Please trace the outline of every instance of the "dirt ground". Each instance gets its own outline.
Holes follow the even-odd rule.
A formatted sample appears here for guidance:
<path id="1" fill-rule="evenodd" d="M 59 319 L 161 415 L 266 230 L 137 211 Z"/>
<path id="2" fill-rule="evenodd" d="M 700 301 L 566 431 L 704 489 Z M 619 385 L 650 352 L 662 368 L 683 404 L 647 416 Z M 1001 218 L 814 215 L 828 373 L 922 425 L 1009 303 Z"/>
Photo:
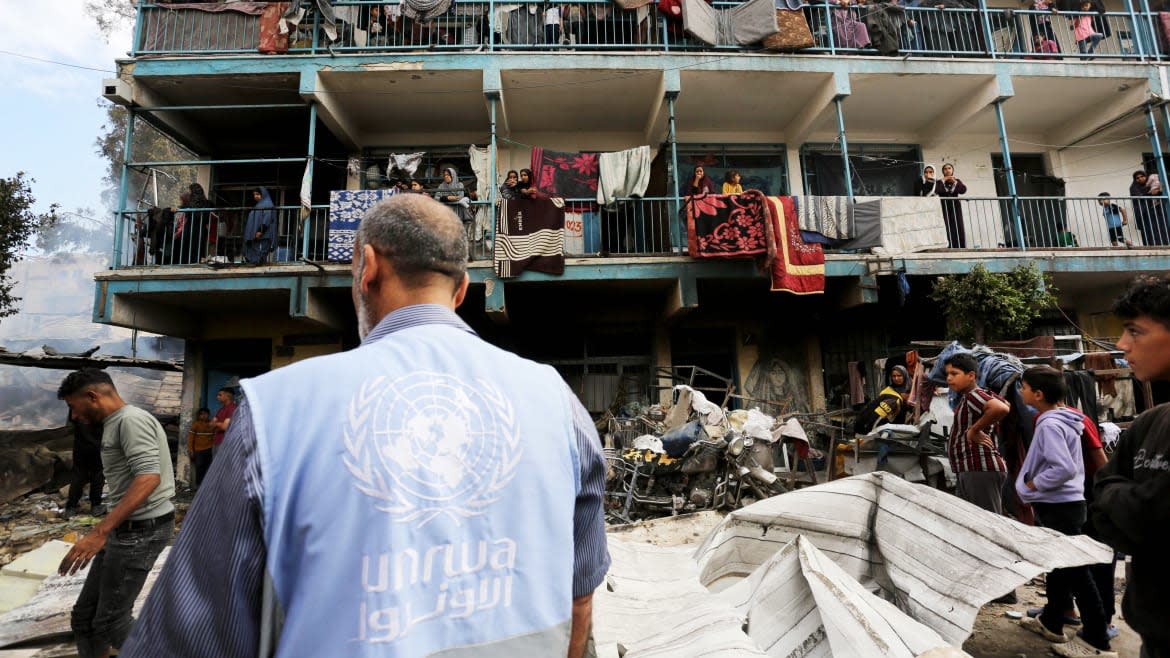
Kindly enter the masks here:
<path id="1" fill-rule="evenodd" d="M 1007 617 L 1005 613 L 1013 610 L 1022 613 L 1028 608 L 1041 607 L 1045 602 L 1042 579 L 1038 578 L 1016 590 L 1020 602 L 1015 605 L 990 603 L 982 609 L 977 619 L 973 633 L 962 648 L 975 658 L 1030 658 L 1055 655 L 1050 651 L 1051 644 L 1032 632 L 1019 627 L 1018 621 Z M 1125 622 L 1120 613 L 1120 603 L 1124 588 L 1123 565 L 1119 564 L 1118 577 L 1115 588 L 1118 613 L 1112 622 L 1121 632 L 1112 642 L 1112 648 L 1123 658 L 1138 658 L 1140 651 L 1140 638 Z"/>

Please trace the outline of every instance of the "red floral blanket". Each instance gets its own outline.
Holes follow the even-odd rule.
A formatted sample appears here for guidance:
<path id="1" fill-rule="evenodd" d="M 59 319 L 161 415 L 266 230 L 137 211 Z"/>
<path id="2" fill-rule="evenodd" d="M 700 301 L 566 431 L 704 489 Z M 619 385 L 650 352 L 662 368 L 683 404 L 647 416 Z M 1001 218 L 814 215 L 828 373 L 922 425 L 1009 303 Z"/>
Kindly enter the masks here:
<path id="1" fill-rule="evenodd" d="M 599 166 L 597 153 L 574 153 L 553 151 L 534 146 L 531 157 L 531 167 L 535 184 L 542 195 L 567 199 L 586 199 L 590 201 L 570 203 L 567 209 L 572 212 L 584 212 L 593 208 L 599 182 Z"/>
<path id="2" fill-rule="evenodd" d="M 768 254 L 767 223 L 767 200 L 763 194 L 755 190 L 749 190 L 739 195 L 723 195 L 707 194 L 688 197 L 686 203 L 689 255 L 698 258 L 735 258 Z"/>

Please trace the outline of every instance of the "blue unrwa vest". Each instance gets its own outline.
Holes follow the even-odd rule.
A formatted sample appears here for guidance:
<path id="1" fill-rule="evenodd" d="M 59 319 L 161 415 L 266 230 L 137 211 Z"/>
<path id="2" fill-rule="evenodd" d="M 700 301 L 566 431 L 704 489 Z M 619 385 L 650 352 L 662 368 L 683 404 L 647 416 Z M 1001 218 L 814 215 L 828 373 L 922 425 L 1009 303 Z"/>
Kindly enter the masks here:
<path id="1" fill-rule="evenodd" d="M 304 361 L 242 383 L 251 407 L 262 467 L 267 564 L 285 618 L 278 656 L 476 656 L 565 655 L 571 621 L 574 501 L 581 481 L 568 389 L 553 369 L 523 360 L 451 325 L 425 325 L 404 329 L 348 352 Z"/>

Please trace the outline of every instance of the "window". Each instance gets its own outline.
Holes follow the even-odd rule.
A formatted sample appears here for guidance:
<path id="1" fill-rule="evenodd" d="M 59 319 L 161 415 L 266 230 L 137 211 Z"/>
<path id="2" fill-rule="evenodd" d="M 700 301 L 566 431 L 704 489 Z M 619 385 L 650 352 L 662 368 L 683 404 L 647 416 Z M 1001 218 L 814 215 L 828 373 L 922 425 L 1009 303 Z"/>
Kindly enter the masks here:
<path id="1" fill-rule="evenodd" d="M 789 189 L 785 157 L 786 148 L 783 144 L 761 145 L 727 144 L 696 144 L 692 145 L 678 145 L 677 150 L 679 171 L 676 177 L 679 185 L 678 196 L 685 196 L 685 186 L 696 166 L 704 166 L 705 173 L 715 184 L 717 190 L 721 188 L 725 174 L 731 170 L 738 171 L 744 189 L 756 189 L 768 195 L 786 195 Z"/>
<path id="2" fill-rule="evenodd" d="M 850 144 L 848 148 L 853 192 L 854 196 L 915 196 L 914 186 L 921 173 L 921 153 L 918 145 L 890 145 Z M 804 189 L 807 194 L 822 196 L 845 196 L 847 192 L 844 175 L 844 166 L 839 146 L 835 144 L 805 144 L 801 150 L 801 159 L 804 176 Z"/>

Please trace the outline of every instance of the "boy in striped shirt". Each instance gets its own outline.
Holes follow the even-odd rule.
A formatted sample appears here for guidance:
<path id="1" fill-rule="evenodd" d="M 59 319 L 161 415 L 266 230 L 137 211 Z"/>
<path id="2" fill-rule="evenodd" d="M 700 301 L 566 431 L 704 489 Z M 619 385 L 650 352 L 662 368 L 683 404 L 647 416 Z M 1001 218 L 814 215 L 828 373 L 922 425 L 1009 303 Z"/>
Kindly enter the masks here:
<path id="1" fill-rule="evenodd" d="M 951 465 L 958 478 L 957 496 L 986 510 L 1003 514 L 1002 493 L 1007 476 L 1006 464 L 997 447 L 997 423 L 1010 412 L 1010 405 L 999 396 L 977 386 L 977 361 L 969 352 L 951 355 L 945 362 L 946 379 L 950 389 L 962 396 L 956 408 L 947 448 Z"/>

